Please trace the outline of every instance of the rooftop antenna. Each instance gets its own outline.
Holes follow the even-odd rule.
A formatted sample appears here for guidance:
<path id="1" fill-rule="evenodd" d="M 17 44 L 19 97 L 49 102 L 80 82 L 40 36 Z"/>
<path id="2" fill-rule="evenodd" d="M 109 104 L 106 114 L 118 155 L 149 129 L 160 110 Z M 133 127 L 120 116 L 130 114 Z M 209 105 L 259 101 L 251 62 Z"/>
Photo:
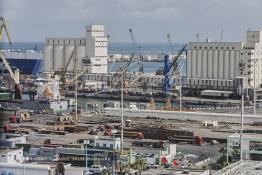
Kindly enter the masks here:
<path id="1" fill-rule="evenodd" d="M 198 32 L 196 35 L 196 41 L 199 42 L 200 42 L 200 36 Z"/>
<path id="2" fill-rule="evenodd" d="M 222 42 L 223 36 L 223 32 L 224 34 L 223 29 L 223 27 L 220 34 L 220 40 L 218 41 Z"/>

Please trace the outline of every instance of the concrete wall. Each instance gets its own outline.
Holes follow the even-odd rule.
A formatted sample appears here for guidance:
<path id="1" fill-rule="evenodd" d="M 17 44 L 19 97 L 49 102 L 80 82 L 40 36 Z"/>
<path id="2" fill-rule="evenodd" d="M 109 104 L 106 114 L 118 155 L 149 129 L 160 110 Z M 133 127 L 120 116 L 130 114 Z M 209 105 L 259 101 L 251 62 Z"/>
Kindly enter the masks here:
<path id="1" fill-rule="evenodd" d="M 232 114 L 220 113 L 190 112 L 167 111 L 155 110 L 132 110 L 124 109 L 124 116 L 129 117 L 142 117 L 140 118 L 153 117 L 167 119 L 191 120 L 192 120 L 204 122 L 203 121 L 207 120 L 214 120 L 220 122 L 236 123 L 240 123 L 241 119 L 240 114 Z M 258 115 L 252 116 L 254 115 L 245 115 L 244 118 L 244 123 L 249 123 L 249 124 L 257 122 L 262 122 L 262 116 Z M 121 114 L 121 113 L 120 109 L 106 108 L 105 109 L 106 115 L 119 116 L 120 118 Z"/>

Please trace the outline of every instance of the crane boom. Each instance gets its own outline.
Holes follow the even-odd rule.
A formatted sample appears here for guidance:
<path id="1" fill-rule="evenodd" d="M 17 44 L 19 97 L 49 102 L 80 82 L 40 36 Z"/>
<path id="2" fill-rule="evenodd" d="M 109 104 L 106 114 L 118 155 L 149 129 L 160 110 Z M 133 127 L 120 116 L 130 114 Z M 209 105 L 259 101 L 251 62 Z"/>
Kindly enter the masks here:
<path id="1" fill-rule="evenodd" d="M 171 67 L 172 67 L 176 65 L 177 61 L 184 51 L 185 51 L 187 44 L 185 44 L 179 51 L 177 55 L 174 57 L 173 62 L 171 65 Z M 169 71 L 170 71 L 170 70 L 169 69 Z"/>
<path id="2" fill-rule="evenodd" d="M 66 72 L 71 61 L 75 53 L 75 50 L 73 50 L 67 63 L 64 69 L 65 73 Z"/>
<path id="3" fill-rule="evenodd" d="M 167 34 L 167 38 L 169 47 L 170 55 L 173 55 L 174 51 L 173 52 L 173 47 L 171 39 L 171 35 L 169 34 Z"/>
<path id="4" fill-rule="evenodd" d="M 1 15 L 0 19 L 1 23 L 2 23 L 0 29 L 0 42 L 2 39 L 3 33 L 3 29 L 5 32 L 10 45 L 12 44 L 11 41 L 10 33 L 8 31 L 6 26 L 7 26 L 5 21 L 3 17 Z"/>
<path id="5" fill-rule="evenodd" d="M 14 73 L 11 68 L 4 55 L 2 51 L 0 51 L 0 56 L 2 60 L 4 65 L 8 71 L 12 79 L 14 80 L 15 84 L 19 84 L 19 75 L 17 78 L 17 73 L 16 72 Z"/>
<path id="6" fill-rule="evenodd" d="M 87 68 L 86 70 L 84 70 L 78 74 L 76 75 L 78 76 L 76 76 L 72 79 L 67 82 L 69 84 L 70 84 L 76 81 L 76 80 L 87 72 L 88 72 Z"/>
<path id="7" fill-rule="evenodd" d="M 163 89 L 166 94 L 172 87 L 174 83 L 174 80 L 173 75 L 177 70 L 177 62 L 182 53 L 185 51 L 187 44 L 185 44 L 179 51 L 177 55 L 174 58 L 172 63 L 170 63 L 169 59 L 169 55 L 166 55 L 165 58 L 164 77 L 165 76 Z"/>
<path id="8" fill-rule="evenodd" d="M 137 45 L 134 35 L 133 30 L 130 28 L 129 30 L 131 39 L 132 41 L 133 48 L 133 52 L 137 52 L 139 57 L 139 73 L 143 74 L 144 72 L 144 59 L 142 55 L 138 53 L 141 47 L 137 46 Z"/>
<path id="9" fill-rule="evenodd" d="M 133 48 L 133 52 L 136 52 L 136 46 L 137 48 L 135 38 L 133 32 L 134 31 L 130 28 L 129 30 L 131 39 L 132 41 Z"/>

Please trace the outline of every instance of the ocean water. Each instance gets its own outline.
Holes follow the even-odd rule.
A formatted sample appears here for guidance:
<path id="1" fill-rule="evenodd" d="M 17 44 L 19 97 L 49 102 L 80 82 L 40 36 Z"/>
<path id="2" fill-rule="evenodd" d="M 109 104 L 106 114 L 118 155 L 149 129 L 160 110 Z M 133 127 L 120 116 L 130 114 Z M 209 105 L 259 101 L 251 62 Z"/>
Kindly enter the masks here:
<path id="1" fill-rule="evenodd" d="M 171 52 L 167 43 L 142 43 L 136 48 L 136 52 L 137 54 L 146 55 L 155 55 L 168 54 Z M 17 49 L 24 50 L 43 50 L 44 44 L 45 43 L 39 42 L 15 42 L 10 45 L 6 42 L 2 42 L 1 44 L 0 42 L 0 49 L 10 49 L 19 50 Z M 134 51 L 132 43 L 109 43 L 108 46 L 108 53 L 111 54 L 126 54 L 126 55 L 130 54 Z M 181 48 L 183 44 L 173 44 L 173 47 L 172 52 L 176 52 Z"/>
<path id="2" fill-rule="evenodd" d="M 136 54 L 143 55 L 158 55 L 159 57 L 163 57 L 163 61 L 164 59 L 164 54 L 166 54 L 170 53 L 170 49 L 169 48 L 168 43 L 142 43 L 138 46 L 140 47 L 136 49 Z M 7 43 L 3 42 L 4 43 L 0 43 L 0 49 L 4 49 L 25 50 L 43 50 L 44 44 L 45 43 L 39 42 L 14 42 L 11 46 Z M 132 43 L 109 43 L 108 48 L 108 53 L 111 54 L 115 54 L 130 55 L 134 51 Z M 164 62 L 145 62 L 144 65 L 144 71 L 147 72 L 154 72 L 158 70 L 163 67 L 164 67 Z M 109 62 L 108 64 L 108 68 L 109 72 L 116 72 L 119 68 L 119 67 L 127 64 L 127 62 Z M 128 70 L 131 71 L 138 71 L 139 67 L 138 63 L 134 62 L 135 63 L 132 63 Z M 173 52 L 177 52 L 182 46 L 184 44 L 173 44 Z M 181 62 L 182 65 L 183 75 L 185 71 L 184 61 Z"/>

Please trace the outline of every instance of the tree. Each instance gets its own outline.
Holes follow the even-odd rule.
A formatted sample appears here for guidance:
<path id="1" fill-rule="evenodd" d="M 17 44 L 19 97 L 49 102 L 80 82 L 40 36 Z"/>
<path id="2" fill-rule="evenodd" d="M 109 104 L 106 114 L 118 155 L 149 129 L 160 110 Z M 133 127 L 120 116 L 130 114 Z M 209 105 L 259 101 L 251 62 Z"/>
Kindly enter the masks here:
<path id="1" fill-rule="evenodd" d="M 120 166 L 120 173 L 124 175 L 125 175 L 125 174 L 130 172 L 130 165 L 129 164 L 121 163 Z"/>
<path id="2" fill-rule="evenodd" d="M 60 162 L 59 162 L 56 168 L 56 173 L 54 174 L 59 175 L 64 175 L 65 174 L 65 170 L 64 165 Z"/>
<path id="3" fill-rule="evenodd" d="M 131 166 L 132 168 L 139 171 L 139 173 L 140 175 L 142 171 L 146 169 L 146 164 L 145 160 L 141 159 L 136 160 L 132 165 L 131 163 Z"/>

